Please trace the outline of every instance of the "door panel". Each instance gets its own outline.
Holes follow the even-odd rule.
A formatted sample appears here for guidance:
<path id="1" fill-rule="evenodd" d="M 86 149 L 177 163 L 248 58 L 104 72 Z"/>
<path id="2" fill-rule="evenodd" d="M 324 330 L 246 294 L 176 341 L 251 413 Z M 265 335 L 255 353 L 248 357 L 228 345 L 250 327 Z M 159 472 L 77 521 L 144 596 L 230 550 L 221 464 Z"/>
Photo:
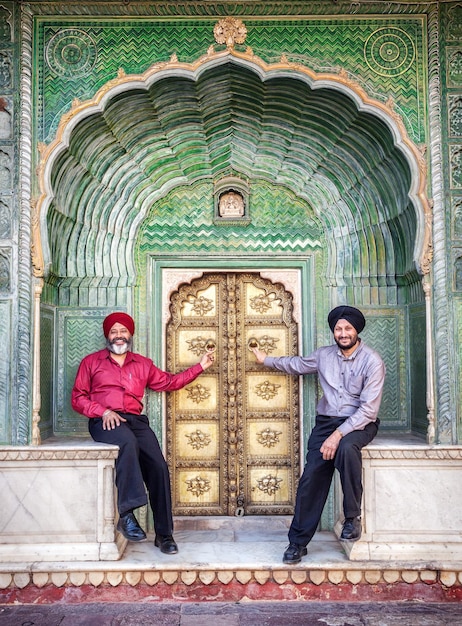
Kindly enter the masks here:
<path id="1" fill-rule="evenodd" d="M 215 275 L 196 280 L 190 285 L 183 285 L 171 298 L 171 319 L 167 328 L 167 361 L 169 371 L 179 371 L 196 363 L 207 348 L 207 342 L 212 341 L 217 347 L 217 363 L 184 389 L 168 395 L 167 410 L 167 460 L 171 469 L 172 485 L 172 496 L 175 514 L 205 514 L 226 515 L 227 490 L 222 487 L 227 481 L 226 467 L 221 461 L 225 456 L 224 438 L 225 428 L 224 412 L 225 406 L 226 373 L 223 368 L 223 329 L 226 318 L 224 314 L 226 291 L 222 288 L 223 276 Z"/>
<path id="2" fill-rule="evenodd" d="M 216 364 L 183 390 L 168 395 L 167 410 L 167 457 L 171 470 L 174 514 L 200 515 L 261 514 L 292 514 L 298 468 L 298 379 L 266 368 L 257 362 L 248 345 L 255 343 L 272 356 L 297 354 L 297 329 L 292 317 L 292 296 L 279 284 L 274 284 L 255 273 L 208 274 L 178 289 L 171 297 L 171 319 L 167 328 L 168 370 L 179 371 L 198 361 L 210 341 L 216 346 Z"/>

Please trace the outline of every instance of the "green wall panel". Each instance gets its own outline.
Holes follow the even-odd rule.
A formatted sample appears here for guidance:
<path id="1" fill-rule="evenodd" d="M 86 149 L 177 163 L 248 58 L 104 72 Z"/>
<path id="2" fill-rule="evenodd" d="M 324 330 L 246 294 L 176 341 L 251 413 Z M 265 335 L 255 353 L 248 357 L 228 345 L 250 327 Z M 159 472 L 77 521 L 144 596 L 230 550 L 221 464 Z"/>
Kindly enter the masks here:
<path id="1" fill-rule="evenodd" d="M 409 408 L 410 414 L 410 421 L 413 431 L 421 435 L 425 436 L 428 428 L 426 388 L 426 368 L 427 364 L 426 351 L 426 329 L 425 308 L 424 304 L 419 306 L 409 307 L 409 354 L 407 358 L 408 364 L 408 371 L 410 392 L 409 397 L 411 404 Z"/>
<path id="2" fill-rule="evenodd" d="M 54 391 L 55 357 L 55 346 L 54 335 L 55 331 L 54 316 L 54 310 L 50 307 L 41 307 L 40 332 L 40 388 L 41 398 L 40 415 L 41 417 L 39 425 L 42 440 L 53 435 L 53 416 L 54 410 L 53 403 Z"/>
<path id="3" fill-rule="evenodd" d="M 381 422 L 380 431 L 392 430 L 397 431 L 408 431 L 410 427 L 410 420 L 407 403 L 408 399 L 407 382 L 405 373 L 406 351 L 405 317 L 403 310 L 398 308 L 366 309 L 362 308 L 367 321 L 366 326 L 362 334 L 364 341 L 381 355 L 386 367 L 386 376 L 379 416 Z"/>
<path id="4" fill-rule="evenodd" d="M 269 19 L 243 17 L 247 30 L 247 38 L 242 48 L 250 46 L 256 55 L 269 63 L 277 62 L 284 53 L 290 61 L 302 64 L 319 72 L 337 72 L 342 68 L 372 96 L 384 101 L 393 98 L 397 112 L 401 114 L 412 139 L 417 142 L 425 141 L 426 133 L 425 97 L 426 93 L 425 16 L 413 16 L 361 18 L 341 17 L 325 19 L 296 19 L 280 17 Z M 74 98 L 89 99 L 108 81 L 116 77 L 119 67 L 129 74 L 141 73 L 158 61 L 168 61 L 173 53 L 183 62 L 192 62 L 205 53 L 211 44 L 220 49 L 214 40 L 213 29 L 219 18 L 199 19 L 184 18 L 157 20 L 151 18 L 115 20 L 80 18 L 42 18 L 36 21 L 37 133 L 39 140 L 49 142 L 53 139 L 61 116 L 68 111 Z"/>
<path id="5" fill-rule="evenodd" d="M 300 255 L 326 247 L 320 223 L 313 215 L 309 206 L 284 187 L 253 179 L 250 202 L 250 224 L 242 225 L 214 224 L 213 186 L 209 183 L 202 182 L 189 186 L 179 187 L 155 204 L 143 223 L 138 238 L 138 261 L 140 265 L 140 276 L 144 275 L 147 256 L 153 254 L 177 253 L 180 257 L 198 253 L 216 255 L 232 256 L 241 254 L 254 255 L 258 257 L 283 254 Z"/>
<path id="6" fill-rule="evenodd" d="M 10 390 L 11 374 L 11 365 L 13 362 L 11 341 L 12 343 L 11 312 L 11 301 L 0 301 L 0 343 L 2 346 L 2 359 L 0 359 L 0 443 L 9 443 L 10 432 L 11 400 Z"/>
<path id="7" fill-rule="evenodd" d="M 85 309 L 81 307 L 76 309 L 70 308 L 63 308 L 58 311 L 57 326 L 57 355 L 56 378 L 56 410 L 54 424 L 54 434 L 61 435 L 67 435 L 88 436 L 88 418 L 73 411 L 70 403 L 71 393 L 78 367 L 81 361 L 87 354 L 104 348 L 105 342 L 102 326 L 102 320 L 114 309 Z"/>
<path id="8" fill-rule="evenodd" d="M 139 297 L 138 317 L 149 317 L 151 259 L 172 255 L 187 266 L 189 259 L 229 259 L 232 266 L 242 259 L 314 258 L 315 296 L 307 309 L 310 315 L 324 318 L 330 299 L 369 304 L 365 340 L 385 356 L 388 372 L 381 414 L 384 428 L 401 431 L 410 430 L 409 397 L 406 373 L 406 309 L 397 305 L 396 275 L 406 275 L 406 281 L 419 280 L 409 268 L 416 227 L 414 215 L 406 203 L 410 174 L 403 158 L 393 150 L 391 134 L 375 116 L 358 112 L 353 102 L 334 90 L 325 94 L 326 108 L 319 106 L 313 120 L 334 116 L 337 124 L 353 132 L 330 150 L 329 123 L 324 125 L 326 152 L 333 155 L 328 174 L 338 192 L 337 206 L 324 206 L 320 199 L 301 199 L 298 184 L 271 184 L 271 166 L 280 145 L 270 144 L 263 172 L 249 171 L 250 213 L 248 223 L 223 225 L 214 220 L 213 184 L 225 175 L 243 175 L 249 158 L 247 136 L 257 132 L 258 95 L 248 90 L 244 99 L 252 103 L 239 112 L 238 136 L 239 156 L 220 152 L 221 130 L 212 137 L 209 162 L 194 152 L 206 124 L 191 132 L 187 96 L 193 86 L 176 78 L 175 97 L 168 96 L 174 81 L 162 80 L 146 94 L 126 93 L 115 98 L 105 110 L 83 121 L 70 138 L 70 145 L 51 175 L 56 194 L 48 217 L 54 257 L 61 261 L 43 294 L 58 304 L 55 433 L 86 434 L 86 421 L 71 411 L 68 398 L 79 361 L 85 354 L 102 346 L 100 322 L 111 305 L 128 306 Z M 208 2 L 208 16 L 171 16 L 172 11 L 184 12 L 186 5 L 165 4 L 166 17 L 98 16 L 97 4 L 87 3 L 88 15 L 42 15 L 34 20 L 35 110 L 34 130 L 37 141 L 52 142 L 62 115 L 69 110 L 74 99 L 88 100 L 122 69 L 128 74 L 140 73 L 176 54 L 180 62 L 194 62 L 214 44 L 213 29 L 220 17 L 213 15 L 215 3 Z M 279 3 L 271 16 L 245 15 L 247 38 L 240 50 L 250 46 L 255 54 L 269 64 L 278 62 L 281 56 L 318 72 L 344 72 L 376 100 L 392 103 L 413 141 L 427 144 L 426 16 L 412 15 L 307 17 L 284 16 L 284 3 Z M 130 148 L 148 166 L 146 170 L 159 187 L 168 179 L 168 164 L 163 163 L 163 178 L 156 179 L 163 146 L 179 149 L 171 159 L 171 168 L 182 166 L 184 176 L 139 219 L 138 206 L 131 196 L 137 169 L 127 158 Z M 118 234 L 123 223 L 122 241 L 136 238 L 134 274 L 130 274 L 132 257 L 122 245 L 116 254 L 101 246 L 100 233 Z M 126 121 L 135 118 L 153 126 L 140 151 L 139 135 L 124 133 Z M 283 101 L 278 121 L 281 146 L 289 132 Z M 303 151 L 300 181 L 310 180 L 310 149 Z M 373 191 L 365 198 L 371 160 L 379 173 Z M 165 144 L 151 142 L 159 118 L 165 125 Z M 251 12 L 251 3 L 239 2 L 226 5 L 235 15 Z M 232 97 L 242 96 L 242 70 L 234 75 Z M 76 159 L 79 171 L 85 170 L 79 189 L 71 166 Z M 140 105 L 163 111 L 163 116 L 144 116 Z M 220 92 L 209 86 L 208 96 L 218 107 Z M 128 207 L 126 215 L 113 211 L 115 189 L 118 205 Z M 219 120 L 225 139 L 227 111 Z M 66 218 L 69 231 L 75 226 L 72 238 L 63 235 Z M 121 162 L 105 158 L 119 149 Z M 114 185 L 101 186 L 106 196 L 96 191 L 109 177 Z M 92 268 L 93 256 L 101 254 L 101 264 Z M 293 81 L 287 81 L 287 88 L 300 89 Z M 216 84 L 220 84 L 220 68 L 216 68 Z M 323 335 L 322 321 L 314 332 Z M 392 250 L 400 240 L 404 249 Z M 199 96 L 205 95 L 199 78 Z M 178 158 L 184 148 L 188 158 Z M 272 117 L 271 105 L 265 112 Z M 420 348 L 411 353 L 416 359 Z"/>

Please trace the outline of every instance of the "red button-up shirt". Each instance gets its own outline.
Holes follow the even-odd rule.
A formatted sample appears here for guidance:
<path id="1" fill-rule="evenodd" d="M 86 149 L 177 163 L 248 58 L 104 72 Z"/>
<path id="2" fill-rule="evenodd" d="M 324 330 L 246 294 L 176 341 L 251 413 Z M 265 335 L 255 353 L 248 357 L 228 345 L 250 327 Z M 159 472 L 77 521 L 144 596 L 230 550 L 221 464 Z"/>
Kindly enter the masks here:
<path id="1" fill-rule="evenodd" d="M 121 367 L 115 360 L 111 358 L 109 350 L 104 349 L 87 356 L 83 359 L 79 367 L 72 392 L 71 401 L 74 410 L 90 418 L 102 417 L 105 410 L 109 409 L 119 412 L 137 414 L 141 414 L 143 407 L 142 399 L 146 388 L 152 389 L 156 391 L 174 391 L 182 388 L 200 375 L 204 371 L 199 363 L 177 374 L 172 374 L 161 370 L 148 358 L 132 352 L 128 352 L 124 363 Z"/>

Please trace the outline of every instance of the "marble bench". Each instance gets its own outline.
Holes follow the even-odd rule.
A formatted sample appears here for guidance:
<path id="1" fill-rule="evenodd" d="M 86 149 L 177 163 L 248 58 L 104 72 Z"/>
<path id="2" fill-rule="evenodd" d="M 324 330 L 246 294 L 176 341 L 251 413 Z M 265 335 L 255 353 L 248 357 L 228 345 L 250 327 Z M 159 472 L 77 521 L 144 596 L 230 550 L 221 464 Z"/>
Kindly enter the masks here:
<path id="1" fill-rule="evenodd" d="M 0 562 L 81 561 L 104 561 L 119 560 L 128 542 L 115 530 L 116 509 L 115 504 L 114 469 L 118 448 L 83 439 L 46 440 L 41 446 L 0 446 Z M 430 446 L 412 437 L 394 438 L 379 437 L 363 450 L 363 532 L 360 540 L 353 543 L 341 542 L 349 558 L 358 561 L 427 561 L 462 562 L 462 446 Z M 338 521 L 335 525 L 335 533 L 340 536 L 342 491 L 336 488 L 335 507 Z"/>
<path id="2" fill-rule="evenodd" d="M 0 562 L 73 561 L 107 561 L 120 559 L 127 542 L 120 534 L 115 532 L 115 502 L 114 469 L 118 451 L 117 447 L 84 440 L 47 440 L 41 446 L 0 446 Z"/>
<path id="3" fill-rule="evenodd" d="M 462 562 L 462 445 L 428 445 L 414 437 L 398 438 L 378 437 L 363 450 L 363 513 L 362 518 L 363 532 L 360 540 L 353 543 L 341 542 L 350 560 L 373 561 L 393 560 Z M 336 498 L 338 518 L 335 528 L 336 535 L 340 537 L 342 522 L 340 511 L 341 498 Z"/>

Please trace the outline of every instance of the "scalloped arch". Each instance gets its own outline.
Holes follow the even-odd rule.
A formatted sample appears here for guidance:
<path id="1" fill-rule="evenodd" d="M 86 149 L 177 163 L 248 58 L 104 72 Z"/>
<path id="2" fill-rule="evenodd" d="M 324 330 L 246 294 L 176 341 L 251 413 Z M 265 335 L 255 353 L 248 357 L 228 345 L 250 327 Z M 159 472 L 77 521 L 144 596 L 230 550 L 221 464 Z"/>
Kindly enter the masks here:
<path id="1" fill-rule="evenodd" d="M 54 142 L 42 148 L 39 172 L 40 189 L 35 266 L 36 272 L 74 279 L 111 280 L 114 285 L 134 284 L 135 272 L 133 258 L 137 231 L 153 204 L 179 185 L 188 185 L 200 180 L 214 181 L 231 173 L 261 179 L 286 187 L 312 207 L 325 232 L 329 247 L 328 274 L 338 285 L 368 277 L 372 284 L 396 284 L 397 279 L 415 271 L 427 273 L 431 247 L 425 166 L 421 154 L 408 137 L 401 120 L 389 106 L 371 98 L 344 74 L 318 74 L 303 66 L 285 61 L 268 65 L 249 51 L 241 52 L 231 48 L 221 52 L 211 51 L 190 65 L 173 60 L 153 66 L 141 76 L 121 73 L 87 102 L 74 102 L 71 111 L 62 117 Z"/>

